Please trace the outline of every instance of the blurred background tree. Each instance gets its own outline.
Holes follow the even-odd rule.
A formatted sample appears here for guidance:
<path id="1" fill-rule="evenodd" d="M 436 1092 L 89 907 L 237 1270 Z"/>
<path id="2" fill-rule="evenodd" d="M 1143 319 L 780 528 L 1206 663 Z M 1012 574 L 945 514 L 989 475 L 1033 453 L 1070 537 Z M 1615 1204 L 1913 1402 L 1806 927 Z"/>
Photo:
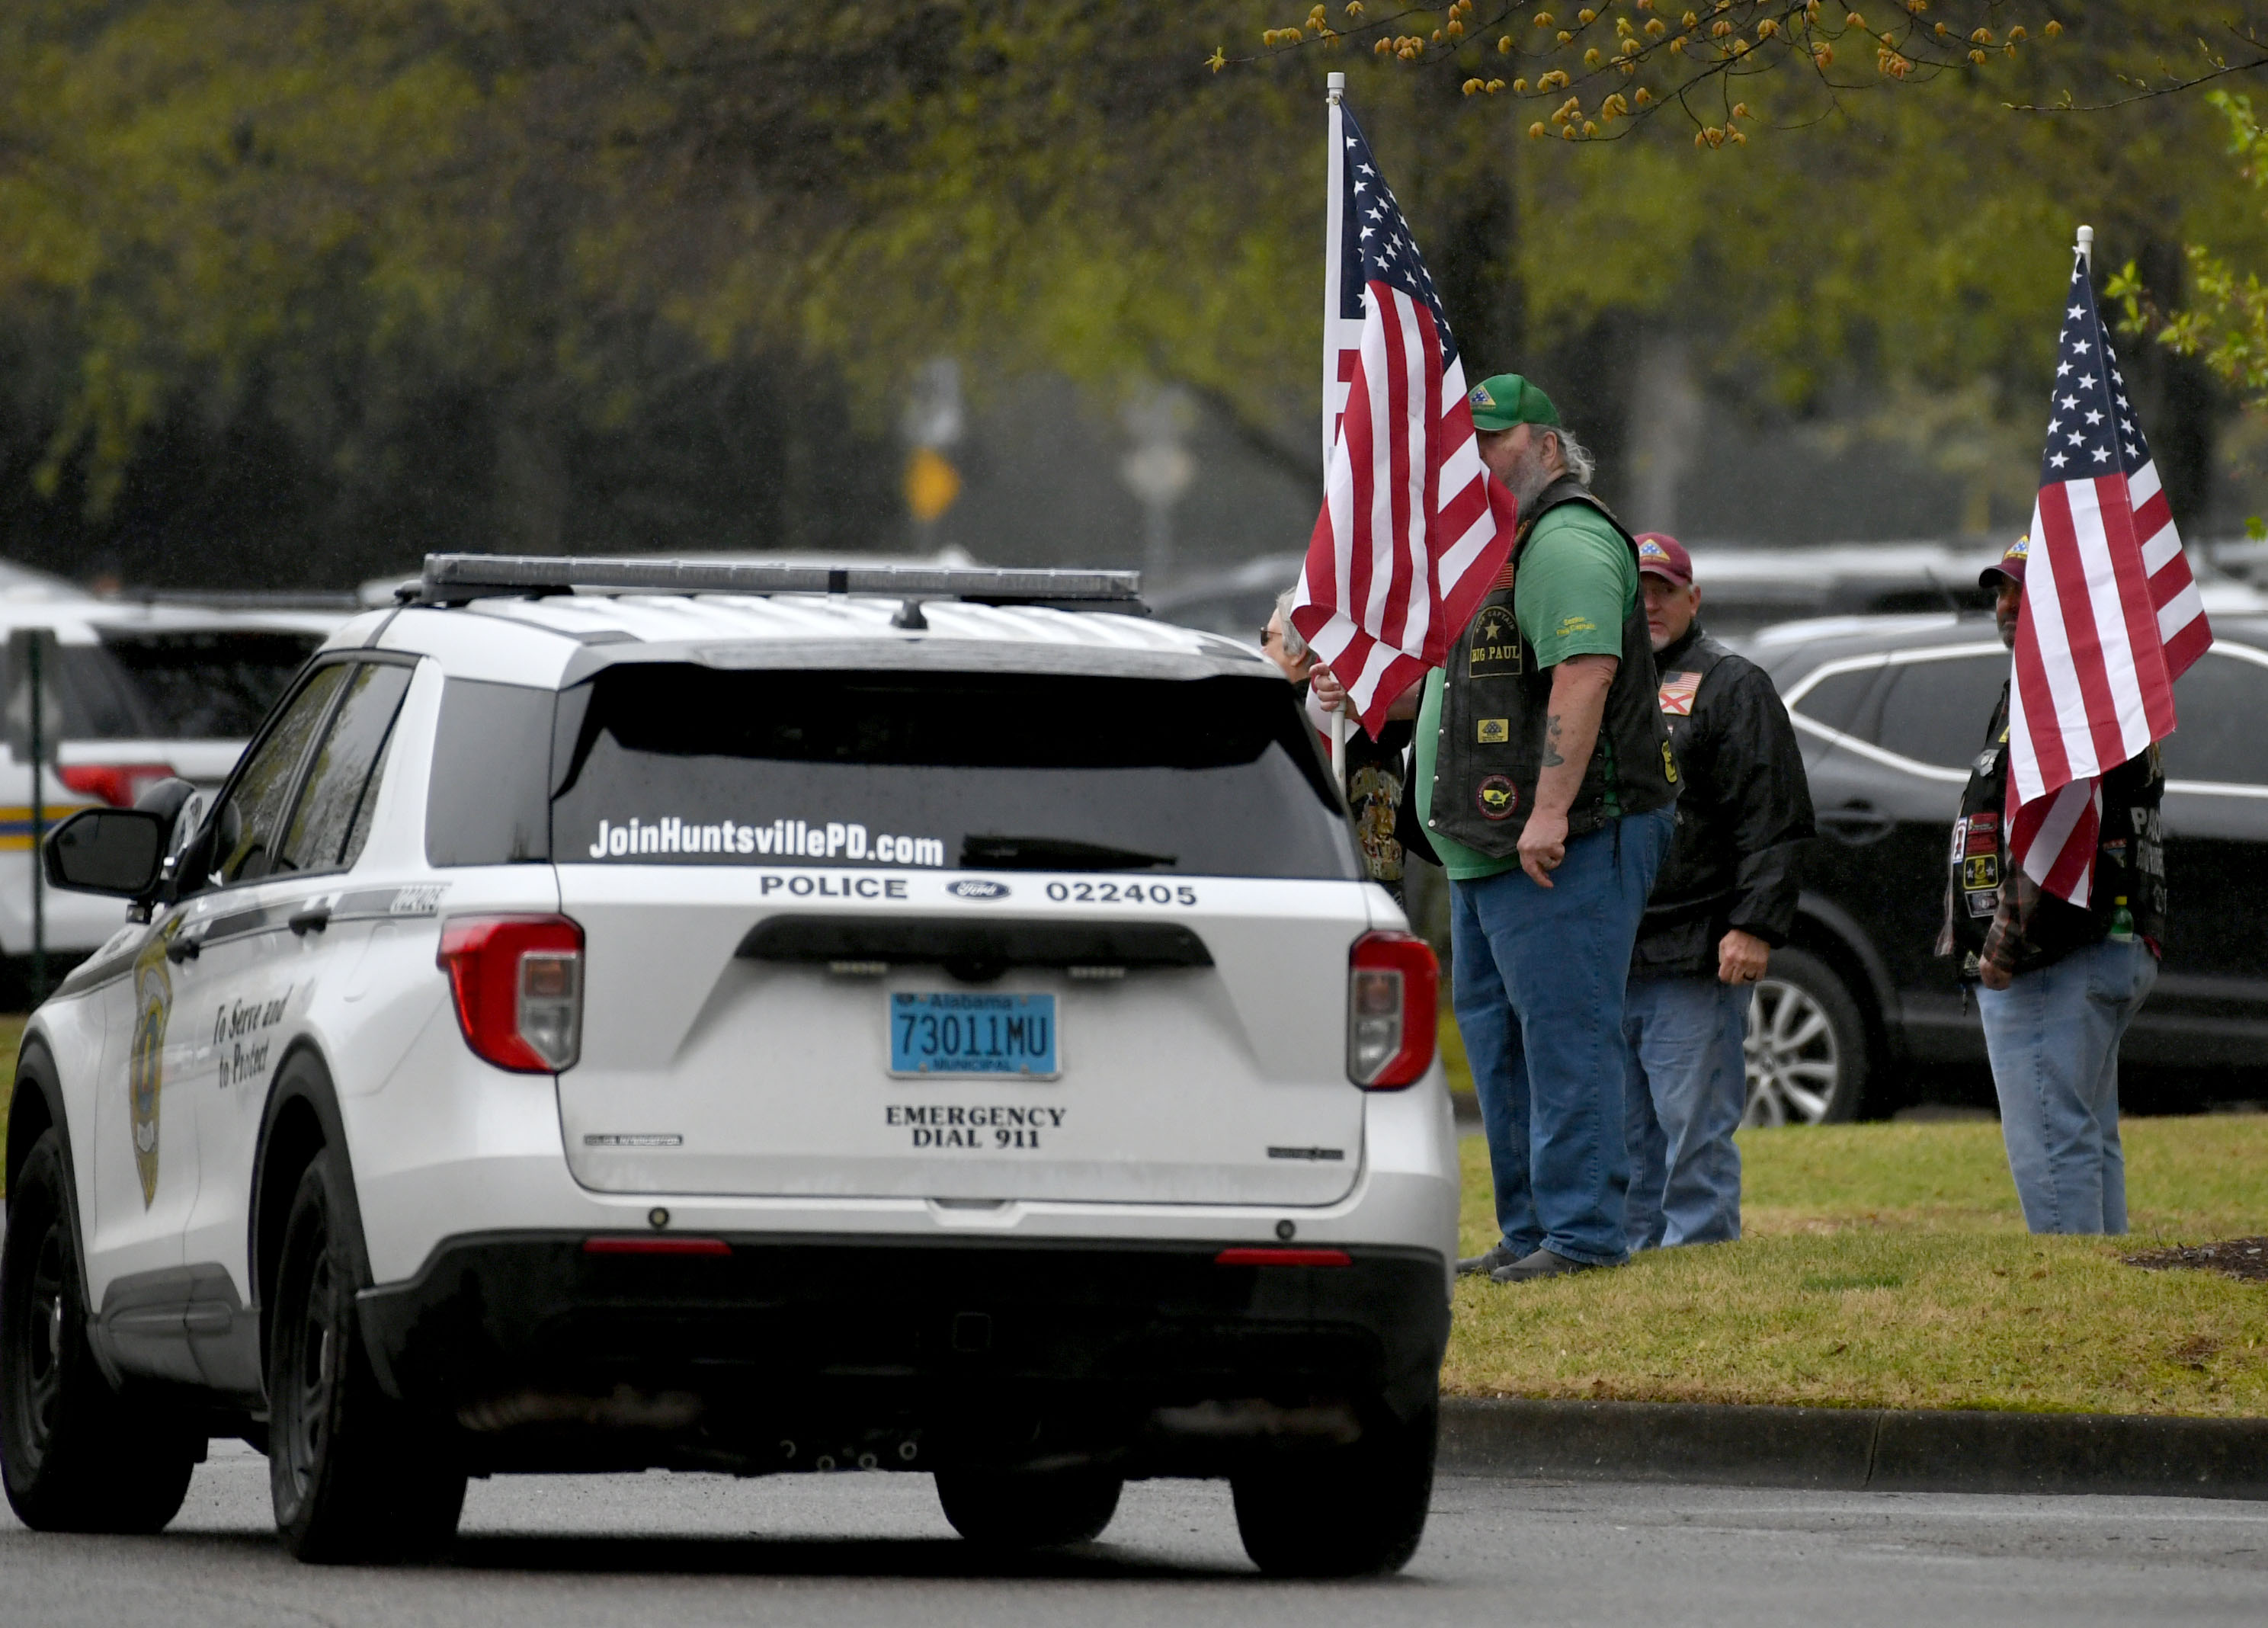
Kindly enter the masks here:
<path id="1" fill-rule="evenodd" d="M 1164 17 L 1086 0 L 940 3 L 838 11 L 756 0 L 18 0 L 0 15 L 0 552 L 55 569 L 146 583 L 335 584 L 411 563 L 428 548 L 886 549 L 908 546 L 890 430 L 917 368 L 939 353 L 968 357 L 975 392 L 1044 374 L 1108 399 L 1167 381 L 1191 390 L 1239 455 L 1313 487 L 1322 73 L 1341 66 L 1476 368 L 1519 367 L 1545 380 L 1607 454 L 1609 493 L 1627 505 L 1669 490 L 1668 446 L 1740 468 L 1764 503 L 1790 472 L 1745 465 L 1849 444 L 1898 450 L 1896 478 L 1957 487 L 1962 522 L 1981 530 L 2028 505 L 2054 297 L 2080 218 L 2173 309 L 2188 298 L 2183 244 L 2258 265 L 2267 229 L 2201 97 L 2156 95 L 2096 114 L 2014 113 L 2007 103 L 2103 102 L 2192 73 L 2225 25 L 2205 8 L 2104 0 L 2010 58 L 2006 30 L 2050 6 L 1967 6 L 2000 18 L 1986 62 L 1897 77 L 1866 57 L 1838 90 L 1787 30 L 1765 39 L 1775 62 L 1695 120 L 1609 120 L 1595 139 L 1529 139 L 1542 92 L 1464 92 L 1488 30 L 1472 11 L 1408 12 L 1377 26 L 1401 39 L 1470 20 L 1458 50 L 1370 52 L 1259 43 L 1267 19 L 1249 0 L 1202 0 Z M 2165 348 L 2136 361 L 2161 468 L 2185 514 L 2208 502 L 2214 438 L 2231 405 L 2200 362 Z M 1093 557 L 1075 513 L 1019 548 Z M 1596 7 L 1600 30 L 1683 18 L 1633 4 Z M 1258 60 L 1216 75 L 1204 55 L 1228 38 L 1250 39 Z M 1808 8 L 1739 4 L 1742 35 Z M 1811 442 L 1759 439 L 1758 424 L 1831 424 Z M 1535 28 L 1535 4 L 1495 7 L 1487 25 Z M 1646 427 L 1684 401 L 1682 431 Z M 1883 7 L 1903 39 L 1917 11 Z"/>

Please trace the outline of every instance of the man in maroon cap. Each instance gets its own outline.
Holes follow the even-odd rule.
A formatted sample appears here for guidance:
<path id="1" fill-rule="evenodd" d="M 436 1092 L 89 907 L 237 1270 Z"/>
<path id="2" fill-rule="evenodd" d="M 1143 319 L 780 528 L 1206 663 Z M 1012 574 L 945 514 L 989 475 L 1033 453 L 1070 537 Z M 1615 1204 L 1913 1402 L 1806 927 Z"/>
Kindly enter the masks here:
<path id="1" fill-rule="evenodd" d="M 1733 1138 L 1746 1106 L 1745 1031 L 1754 986 L 1793 928 L 1797 896 L 1796 846 L 1814 835 L 1813 814 L 1800 751 L 1786 713 L 1765 673 L 1705 634 L 1697 620 L 1701 594 L 1687 550 L 1668 534 L 1637 535 L 1640 585 L 1660 684 L 1660 704 L 1685 783 L 1673 845 L 1653 888 L 1634 949 L 1624 1007 L 1626 1125 L 1633 1172 L 1625 1214 L 1630 1249 L 1727 1241 L 1739 1237 L 1740 1157 Z"/>
<path id="2" fill-rule="evenodd" d="M 2099 836 L 2085 907 L 2044 893 L 2008 858 L 2008 692 L 2004 687 L 1963 794 L 1950 842 L 1945 922 L 1937 953 L 1962 955 L 1962 976 L 1979 982 L 1978 1004 L 2002 1119 L 2003 1140 L 2029 1229 L 2035 1233 L 2124 1234 L 2127 1219 L 2117 1099 L 2121 1037 L 2154 986 L 2165 939 L 2168 905 L 2161 814 L 2165 777 L 2155 744 L 2102 776 Z M 2029 540 L 2021 537 L 1978 580 L 1996 595 L 1995 615 L 2003 643 L 2014 650 L 2023 603 Z"/>

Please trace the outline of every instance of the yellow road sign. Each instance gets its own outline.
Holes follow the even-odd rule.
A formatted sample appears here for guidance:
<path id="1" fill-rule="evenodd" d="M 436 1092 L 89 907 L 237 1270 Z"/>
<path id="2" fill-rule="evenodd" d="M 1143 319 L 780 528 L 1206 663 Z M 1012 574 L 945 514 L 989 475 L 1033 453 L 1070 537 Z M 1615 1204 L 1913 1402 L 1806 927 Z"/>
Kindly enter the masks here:
<path id="1" fill-rule="evenodd" d="M 935 520 L 951 507 L 961 489 L 961 479 L 953 464 L 933 448 L 917 448 L 908 461 L 904 481 L 904 492 L 910 512 L 917 521 L 927 523 Z"/>

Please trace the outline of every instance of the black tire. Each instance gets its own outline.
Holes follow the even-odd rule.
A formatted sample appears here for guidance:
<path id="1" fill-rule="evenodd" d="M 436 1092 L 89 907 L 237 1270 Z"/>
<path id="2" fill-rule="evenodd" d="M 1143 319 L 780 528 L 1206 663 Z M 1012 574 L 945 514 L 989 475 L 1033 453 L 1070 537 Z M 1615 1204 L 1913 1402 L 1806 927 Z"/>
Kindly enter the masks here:
<path id="1" fill-rule="evenodd" d="M 1785 947 L 1772 951 L 1765 976 L 1758 983 L 1751 1008 L 1746 1047 L 1748 1101 L 1743 1123 L 1749 1125 L 1848 1123 L 1866 1115 L 1874 1073 L 1867 1028 L 1859 1005 L 1841 976 L 1822 959 L 1800 948 Z"/>
<path id="2" fill-rule="evenodd" d="M 1280 1462 L 1234 1476 L 1232 1481 L 1239 1533 L 1249 1558 L 1267 1575 L 1291 1578 L 1333 1578 L 1392 1573 L 1409 1563 L 1422 1538 L 1430 1503 L 1438 1427 L 1438 1409 L 1431 1406 L 1414 1420 L 1373 1423 L 1359 1442 L 1325 1453 L 1289 1456 Z"/>
<path id="3" fill-rule="evenodd" d="M 1062 1546 L 1089 1541 L 1100 1536 L 1114 1516 L 1124 1484 L 1122 1477 L 1088 1470 L 1004 1470 L 948 1469 L 936 1472 L 936 1486 L 946 1517 L 964 1539 L 988 1548 L 1025 1550 Z"/>
<path id="4" fill-rule="evenodd" d="M 33 1144 L 9 1197 L 5 1254 L 0 1254 L 0 1460 L 9 1503 L 27 1527 L 46 1531 L 146 1534 L 162 1530 L 180 1507 L 203 1444 L 184 1422 L 121 1396 L 103 1376 L 86 1339 L 85 1293 L 71 1225 L 60 1138 L 51 1129 Z"/>
<path id="5" fill-rule="evenodd" d="M 354 1306 L 357 1278 L 332 1153 L 320 1152 L 302 1176 L 290 1209 L 278 1263 L 269 1342 L 269 1449 L 271 1492 L 279 1536 L 294 1558 L 319 1565 L 430 1558 L 446 1551 L 454 1535 L 468 1477 L 445 1432 L 385 1396 L 371 1367 Z"/>

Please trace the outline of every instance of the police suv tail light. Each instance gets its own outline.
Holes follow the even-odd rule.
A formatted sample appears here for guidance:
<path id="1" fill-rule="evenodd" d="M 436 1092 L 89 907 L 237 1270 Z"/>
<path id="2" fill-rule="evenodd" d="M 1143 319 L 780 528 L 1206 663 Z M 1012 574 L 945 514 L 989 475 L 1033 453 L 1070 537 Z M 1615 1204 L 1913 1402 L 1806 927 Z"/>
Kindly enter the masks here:
<path id="1" fill-rule="evenodd" d="M 116 807 L 134 807 L 144 792 L 174 775 L 172 766 L 162 763 L 76 763 L 58 766 L 55 772 L 62 783 L 72 791 Z"/>
<path id="2" fill-rule="evenodd" d="M 473 1052 L 502 1069 L 527 1072 L 558 1072 L 572 1066 L 579 1055 L 584 935 L 578 924 L 563 915 L 458 917 L 445 924 L 437 961 L 450 976 L 456 1015 L 464 1038 Z"/>
<path id="3" fill-rule="evenodd" d="M 1424 939 L 1400 931 L 1376 931 L 1356 940 L 1350 956 L 1346 1067 L 1353 1082 L 1367 1089 L 1399 1089 L 1416 1082 L 1429 1068 L 1434 1057 L 1439 967 L 1432 951 Z"/>

